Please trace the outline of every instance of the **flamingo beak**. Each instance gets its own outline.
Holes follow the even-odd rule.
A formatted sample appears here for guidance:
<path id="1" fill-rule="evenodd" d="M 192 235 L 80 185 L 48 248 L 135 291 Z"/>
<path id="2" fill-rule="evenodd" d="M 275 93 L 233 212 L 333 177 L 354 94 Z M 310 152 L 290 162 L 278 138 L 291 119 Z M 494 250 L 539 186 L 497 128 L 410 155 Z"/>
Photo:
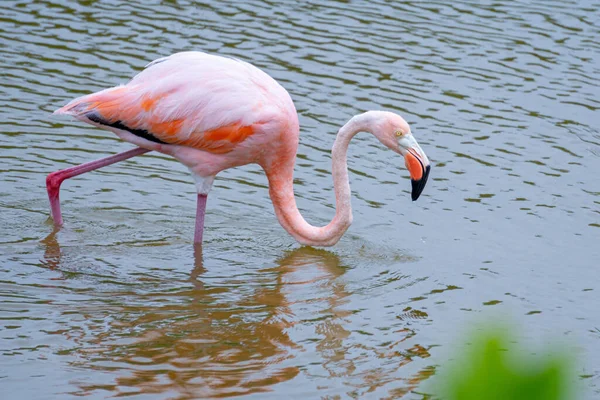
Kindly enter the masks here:
<path id="1" fill-rule="evenodd" d="M 421 194 L 426 184 L 430 170 L 430 165 L 429 160 L 412 135 L 408 135 L 404 140 L 407 142 L 405 156 L 405 164 L 410 173 L 412 186 L 412 190 L 411 197 L 413 201 L 417 200 Z"/>

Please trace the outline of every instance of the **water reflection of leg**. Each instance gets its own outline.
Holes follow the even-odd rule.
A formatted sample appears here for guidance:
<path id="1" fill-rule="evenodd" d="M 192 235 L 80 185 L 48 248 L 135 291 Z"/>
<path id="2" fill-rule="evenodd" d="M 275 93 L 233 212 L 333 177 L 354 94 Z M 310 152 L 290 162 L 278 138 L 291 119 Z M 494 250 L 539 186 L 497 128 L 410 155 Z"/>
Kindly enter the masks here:
<path id="1" fill-rule="evenodd" d="M 197 397 L 215 397 L 228 395 L 259 393 L 270 390 L 273 384 L 291 380 L 301 372 L 296 359 L 303 351 L 305 337 L 294 337 L 292 327 L 313 317 L 312 313 L 306 314 L 305 307 L 313 302 L 324 303 L 325 309 L 334 308 L 333 314 L 346 315 L 335 307 L 346 294 L 335 281 L 345 271 L 336 255 L 330 252 L 306 247 L 295 250 L 274 261 L 275 266 L 260 270 L 252 266 L 252 262 L 228 261 L 226 251 L 217 259 L 203 261 L 201 248 L 197 246 L 194 256 L 194 266 L 189 277 L 190 283 L 176 290 L 142 290 L 138 293 L 128 291 L 125 299 L 119 301 L 119 294 L 112 295 L 102 308 L 104 313 L 117 306 L 113 314 L 119 317 L 102 324 L 101 332 L 94 332 L 99 328 L 90 323 L 88 343 L 77 347 L 82 349 L 80 357 L 97 369 L 118 375 L 114 384 L 82 385 L 82 391 L 88 393 L 98 390 L 120 393 L 135 391 L 139 393 L 178 393 L 183 396 L 192 393 Z M 230 262 L 240 264 L 233 273 L 223 274 L 221 268 Z M 317 289 L 320 295 L 316 299 L 308 294 Z M 210 267 L 216 264 L 219 270 Z"/>
<path id="2" fill-rule="evenodd" d="M 202 274 L 206 272 L 206 269 L 204 268 L 203 257 L 202 243 L 194 243 L 193 252 L 193 263 L 194 267 L 190 274 L 190 281 L 196 290 L 204 290 L 204 283 L 198 279 Z"/>
<path id="3" fill-rule="evenodd" d="M 77 324 L 81 334 L 75 342 L 76 367 L 113 374 L 115 381 L 107 385 L 105 379 L 90 378 L 80 384 L 81 393 L 110 391 L 114 394 L 134 391 L 156 395 L 176 392 L 182 396 L 205 397 L 258 393 L 273 390 L 276 383 L 292 380 L 304 370 L 310 379 L 323 379 L 323 387 L 338 385 L 341 378 L 351 389 L 359 392 L 370 386 L 401 385 L 395 392 L 412 390 L 433 371 L 428 367 L 407 378 L 404 366 L 414 358 L 429 357 L 418 345 L 402 342 L 413 336 L 405 327 L 391 335 L 391 341 L 383 346 L 360 336 L 365 321 L 357 321 L 350 297 L 360 296 L 360 288 L 349 288 L 345 276 L 348 269 L 338 255 L 329 251 L 306 247 L 287 252 L 263 269 L 256 268 L 248 254 L 226 251 L 203 261 L 202 246 L 194 246 L 193 266 L 188 277 L 172 280 L 161 278 L 151 285 L 133 283 L 111 290 L 109 285 L 88 296 L 94 301 L 70 305 L 64 317 L 70 318 L 74 312 L 86 318 Z M 44 261 L 50 268 L 61 268 L 62 253 L 55 231 L 41 242 L 45 246 Z M 264 254 L 255 262 L 264 263 Z M 224 273 L 222 268 L 235 265 Z"/>
<path id="4" fill-rule="evenodd" d="M 61 258 L 62 254 L 61 249 L 56 237 L 57 234 L 60 230 L 60 226 L 54 226 L 53 230 L 47 237 L 39 242 L 45 247 L 44 252 L 42 263 L 51 269 L 56 269 L 60 266 Z"/>

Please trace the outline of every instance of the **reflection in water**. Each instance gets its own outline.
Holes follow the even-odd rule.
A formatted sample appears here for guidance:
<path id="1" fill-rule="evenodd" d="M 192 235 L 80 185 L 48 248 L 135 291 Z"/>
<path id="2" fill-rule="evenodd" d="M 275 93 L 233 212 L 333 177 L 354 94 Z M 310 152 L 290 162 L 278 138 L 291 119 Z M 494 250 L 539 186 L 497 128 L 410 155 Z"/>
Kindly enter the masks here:
<path id="1" fill-rule="evenodd" d="M 61 259 L 61 249 L 56 236 L 60 229 L 60 226 L 54 226 L 52 232 L 45 238 L 41 242 L 44 246 L 45 249 L 43 261 L 44 265 L 51 269 L 57 269 L 60 263 Z"/>
<path id="2" fill-rule="evenodd" d="M 106 390 L 116 395 L 140 393 L 175 394 L 177 398 L 220 397 L 269 391 L 271 385 L 290 380 L 298 375 L 303 368 L 295 358 L 307 350 L 292 333 L 295 325 L 313 321 L 316 347 L 324 369 L 332 377 L 357 377 L 372 389 L 393 381 L 378 364 L 367 370 L 358 368 L 351 351 L 375 352 L 384 363 L 393 362 L 399 368 L 409 363 L 413 357 L 429 357 L 427 350 L 417 345 L 400 353 L 395 350 L 398 344 L 415 335 L 407 328 L 399 330 L 399 341 L 378 348 L 346 343 L 350 333 L 344 326 L 345 320 L 353 312 L 345 307 L 349 294 L 344 283 L 345 268 L 335 253 L 310 247 L 304 247 L 288 252 L 276 261 L 274 266 L 257 272 L 272 279 L 255 281 L 221 280 L 203 279 L 207 271 L 203 261 L 202 247 L 194 248 L 194 266 L 189 276 L 190 286 L 166 292 L 144 293 L 127 292 L 103 293 L 108 298 L 99 304 L 81 303 L 75 311 L 72 306 L 63 313 L 84 315 L 86 327 L 81 332 L 59 331 L 50 333 L 65 335 L 76 344 L 67 352 L 76 359 L 70 366 L 110 373 L 115 376 L 114 382 L 100 384 L 74 381 L 80 389 L 74 394 L 83 395 Z M 54 232 L 42 242 L 45 248 L 43 264 L 53 269 L 61 269 L 61 248 Z M 434 372 L 430 366 L 403 380 L 402 388 L 394 390 L 396 394 L 407 392 Z M 250 295 L 239 296 L 235 291 L 245 291 L 243 286 L 252 287 Z"/>

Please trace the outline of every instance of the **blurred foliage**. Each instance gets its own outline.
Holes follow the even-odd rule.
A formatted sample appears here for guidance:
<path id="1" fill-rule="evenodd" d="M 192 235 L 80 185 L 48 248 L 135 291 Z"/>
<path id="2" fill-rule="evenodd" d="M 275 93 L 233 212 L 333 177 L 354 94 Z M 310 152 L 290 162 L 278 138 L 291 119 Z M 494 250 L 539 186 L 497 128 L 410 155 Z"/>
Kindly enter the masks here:
<path id="1" fill-rule="evenodd" d="M 564 351 L 547 351 L 534 356 L 531 349 L 523 350 L 516 346 L 505 329 L 479 331 L 474 334 L 468 349 L 456 359 L 443 368 L 433 381 L 434 398 L 450 400 L 575 400 L 572 383 L 575 379 L 571 359 Z"/>

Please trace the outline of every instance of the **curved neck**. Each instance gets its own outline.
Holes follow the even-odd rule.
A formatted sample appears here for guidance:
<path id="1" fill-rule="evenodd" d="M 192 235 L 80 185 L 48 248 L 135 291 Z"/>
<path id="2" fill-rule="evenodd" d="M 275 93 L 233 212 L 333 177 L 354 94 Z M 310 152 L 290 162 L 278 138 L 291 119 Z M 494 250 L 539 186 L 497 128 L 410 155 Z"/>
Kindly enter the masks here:
<path id="1" fill-rule="evenodd" d="M 365 113 L 354 117 L 339 130 L 332 149 L 332 172 L 336 202 L 336 212 L 332 221 L 324 227 L 316 227 L 309 224 L 302 216 L 297 207 L 293 189 L 293 172 L 295 160 L 295 155 L 287 160 L 281 160 L 265 170 L 269 181 L 269 192 L 278 219 L 283 228 L 301 244 L 316 246 L 331 246 L 336 244 L 352 223 L 351 194 L 348 176 L 347 161 L 347 151 L 350 140 L 360 131 L 370 131 L 369 118 Z"/>

